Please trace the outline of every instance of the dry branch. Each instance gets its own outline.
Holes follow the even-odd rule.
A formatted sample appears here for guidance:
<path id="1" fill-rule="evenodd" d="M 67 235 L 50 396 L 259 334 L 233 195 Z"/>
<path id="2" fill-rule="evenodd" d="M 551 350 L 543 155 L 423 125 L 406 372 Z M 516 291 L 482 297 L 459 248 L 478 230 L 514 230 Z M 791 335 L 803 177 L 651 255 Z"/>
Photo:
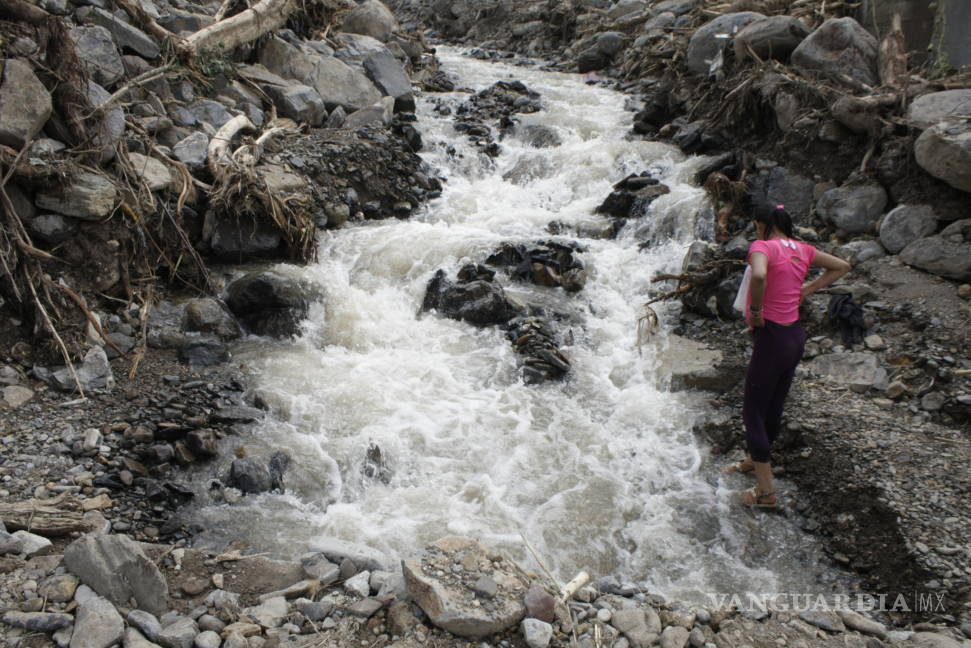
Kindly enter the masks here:
<path id="1" fill-rule="evenodd" d="M 296 0 L 262 0 L 253 7 L 231 17 L 215 23 L 194 33 L 186 39 L 185 44 L 194 56 L 204 51 L 218 49 L 228 52 L 243 44 L 253 41 L 267 33 L 283 26 L 297 7 Z"/>
<path id="2" fill-rule="evenodd" d="M 9 530 L 24 530 L 43 536 L 62 536 L 77 532 L 86 532 L 90 530 L 90 525 L 84 521 L 80 503 L 77 499 L 64 494 L 53 499 L 39 500 L 33 499 L 22 502 L 8 503 L 0 503 L 0 518 Z"/>
<path id="3" fill-rule="evenodd" d="M 225 175 L 227 169 L 232 163 L 229 151 L 232 140 L 239 133 L 245 131 L 249 132 L 257 129 L 245 115 L 238 115 L 226 122 L 215 134 L 209 144 L 208 148 L 207 161 L 210 172 L 217 181 Z"/>

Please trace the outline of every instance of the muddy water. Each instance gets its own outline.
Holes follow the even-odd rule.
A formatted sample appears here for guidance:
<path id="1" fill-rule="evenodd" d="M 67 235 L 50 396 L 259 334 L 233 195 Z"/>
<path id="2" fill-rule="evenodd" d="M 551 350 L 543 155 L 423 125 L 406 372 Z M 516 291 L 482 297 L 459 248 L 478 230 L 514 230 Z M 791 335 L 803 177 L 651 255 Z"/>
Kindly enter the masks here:
<path id="1" fill-rule="evenodd" d="M 235 350 L 235 358 L 254 369 L 253 387 L 272 408 L 272 414 L 250 443 L 260 453 L 284 447 L 295 459 L 287 475 L 288 493 L 248 497 L 235 506 L 203 501 L 191 515 L 207 529 L 200 541 L 216 544 L 241 537 L 255 550 L 285 555 L 301 554 L 316 537 L 333 536 L 369 544 L 397 557 L 409 555 L 429 541 L 450 533 L 476 537 L 530 563 L 523 536 L 562 581 L 581 569 L 641 585 L 679 599 L 705 604 L 709 592 L 822 592 L 830 575 L 820 573 L 821 555 L 811 539 L 784 517 L 735 511 L 728 492 L 744 484 L 724 481 L 706 461 L 706 450 L 690 431 L 706 414 L 704 395 L 671 392 L 657 369 L 661 353 L 674 353 L 664 329 L 638 354 L 635 327 L 640 305 L 652 294 L 649 278 L 658 271 L 677 271 L 689 242 L 710 229 L 703 191 L 688 183 L 700 161 L 663 144 L 626 140 L 631 119 L 623 94 L 584 84 L 582 78 L 472 60 L 442 48 L 443 66 L 465 86 L 479 90 L 501 79 L 519 79 L 541 94 L 545 109 L 521 120 L 554 128 L 562 143 L 551 149 L 533 149 L 514 136 L 502 140 L 503 153 L 495 160 L 482 156 L 433 109 L 436 101 L 455 107 L 469 96 L 461 93 L 421 97 L 419 111 L 427 162 L 447 178 L 443 194 L 410 220 L 361 223 L 321 234 L 318 265 L 287 270 L 316 285 L 323 295 L 299 339 L 285 343 L 251 339 Z M 591 214 L 619 179 L 648 169 L 672 188 L 642 221 L 664 229 L 660 242 L 643 252 L 631 225 L 615 240 L 571 237 L 582 244 L 590 280 L 578 295 L 503 281 L 518 299 L 545 305 L 563 315 L 564 350 L 574 365 L 569 381 L 526 387 L 517 374 L 517 359 L 501 331 L 418 313 L 428 279 L 441 267 L 452 275 L 465 261 L 480 261 L 501 243 L 550 239 L 547 228 L 553 220 L 576 228 L 601 218 Z M 378 445 L 387 468 L 383 473 L 367 463 L 367 448 Z M 662 321 L 674 319 L 673 305 L 659 308 Z"/>

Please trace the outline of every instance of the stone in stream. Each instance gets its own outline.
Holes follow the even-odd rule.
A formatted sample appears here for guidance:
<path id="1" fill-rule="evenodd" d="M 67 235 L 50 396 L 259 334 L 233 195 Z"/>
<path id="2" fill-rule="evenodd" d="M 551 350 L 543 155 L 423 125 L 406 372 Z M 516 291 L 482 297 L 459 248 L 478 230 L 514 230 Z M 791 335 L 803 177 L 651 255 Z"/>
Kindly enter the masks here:
<path id="1" fill-rule="evenodd" d="M 229 286 L 226 303 L 229 308 L 249 330 L 256 334 L 283 337 L 294 335 L 298 333 L 300 321 L 305 318 L 309 310 L 309 303 L 305 292 L 296 281 L 271 271 L 249 273 Z"/>
<path id="2" fill-rule="evenodd" d="M 396 58 L 386 50 L 372 54 L 363 60 L 363 67 L 365 72 L 378 89 L 386 95 L 394 99 L 394 112 L 413 112 L 415 108 L 415 102 L 410 81 Z"/>
<path id="3" fill-rule="evenodd" d="M 519 623 L 526 616 L 523 598 L 527 585 L 518 570 L 506 564 L 488 548 L 471 539 L 452 536 L 437 541 L 426 547 L 421 557 L 403 561 L 403 571 L 406 588 L 413 601 L 427 614 L 431 623 L 460 637 L 481 638 L 509 629 Z M 488 572 L 498 585 L 497 595 L 492 599 L 475 599 L 479 604 L 474 606 L 469 596 L 476 581 L 483 571 Z M 460 566 L 459 570 L 453 570 L 453 566 Z"/>
<path id="4" fill-rule="evenodd" d="M 28 63 L 19 59 L 7 59 L 2 61 L 2 77 L 0 77 L 0 144 L 19 150 L 42 129 L 52 112 L 52 102 L 49 94 Z"/>
<path id="5" fill-rule="evenodd" d="M 477 280 L 459 283 L 453 283 L 447 279 L 444 271 L 439 270 L 428 284 L 422 306 L 422 311 L 436 310 L 452 319 L 462 320 L 478 326 L 504 324 L 513 318 L 521 309 L 507 297 L 502 287 L 498 283 L 484 280 Z"/>
<path id="6" fill-rule="evenodd" d="M 120 605 L 128 605 L 131 598 L 137 602 L 138 607 L 153 613 L 163 613 L 167 607 L 167 583 L 155 563 L 147 557 L 139 545 L 128 537 L 121 535 L 86 535 L 75 541 L 64 550 L 64 562 L 68 569 L 101 595 Z"/>
<path id="7" fill-rule="evenodd" d="M 124 632 L 124 621 L 113 605 L 107 599 L 100 597 L 94 597 L 81 604 L 75 617 L 75 625 L 69 648 L 108 648 L 121 640 Z"/>

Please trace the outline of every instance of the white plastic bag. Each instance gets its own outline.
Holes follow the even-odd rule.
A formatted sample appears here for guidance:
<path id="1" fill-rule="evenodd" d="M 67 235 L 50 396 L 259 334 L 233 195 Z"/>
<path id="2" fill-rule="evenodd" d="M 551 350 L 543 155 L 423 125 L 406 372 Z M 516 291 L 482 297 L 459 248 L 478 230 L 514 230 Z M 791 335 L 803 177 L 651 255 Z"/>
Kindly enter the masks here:
<path id="1" fill-rule="evenodd" d="M 747 305 L 751 279 L 751 265 L 747 265 L 733 305 L 734 309 L 744 313 L 746 309 Z"/>

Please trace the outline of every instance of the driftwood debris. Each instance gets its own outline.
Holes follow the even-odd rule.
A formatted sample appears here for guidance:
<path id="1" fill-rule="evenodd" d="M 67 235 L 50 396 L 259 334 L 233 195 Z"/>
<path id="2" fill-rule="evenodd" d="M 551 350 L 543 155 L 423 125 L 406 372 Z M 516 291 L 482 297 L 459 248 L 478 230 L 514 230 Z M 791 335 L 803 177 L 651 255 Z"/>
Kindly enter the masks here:
<path id="1" fill-rule="evenodd" d="M 66 493 L 51 499 L 31 499 L 26 501 L 10 503 L 0 503 L 0 518 L 10 531 L 22 530 L 46 537 L 64 536 L 75 532 L 86 532 L 90 530 L 90 524 L 84 520 L 80 500 Z"/>

